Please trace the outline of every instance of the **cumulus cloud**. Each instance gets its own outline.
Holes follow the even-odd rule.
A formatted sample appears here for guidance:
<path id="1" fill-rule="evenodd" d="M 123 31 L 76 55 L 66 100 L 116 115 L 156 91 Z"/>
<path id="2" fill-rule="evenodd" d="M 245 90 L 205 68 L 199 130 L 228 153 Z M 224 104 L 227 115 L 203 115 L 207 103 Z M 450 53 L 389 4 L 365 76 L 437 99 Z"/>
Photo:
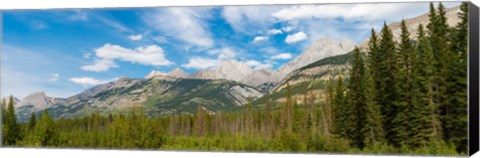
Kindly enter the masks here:
<path id="1" fill-rule="evenodd" d="M 111 68 L 115 68 L 119 66 L 113 61 L 109 59 L 95 59 L 95 62 L 91 65 L 86 65 L 81 67 L 82 70 L 88 71 L 101 72 L 109 70 Z"/>
<path id="2" fill-rule="evenodd" d="M 210 68 L 218 66 L 224 60 L 235 59 L 236 55 L 237 56 L 236 52 L 237 51 L 230 47 L 226 47 L 222 48 L 214 49 L 207 51 L 207 54 L 211 55 L 215 55 L 218 57 L 214 58 L 200 57 L 196 57 L 190 58 L 187 64 L 183 64 L 182 67 L 190 69 L 194 69 L 201 70 Z"/>
<path id="3" fill-rule="evenodd" d="M 50 77 L 51 77 L 48 81 L 54 82 L 58 80 L 59 78 L 59 73 L 52 73 L 51 75 L 50 73 Z"/>
<path id="4" fill-rule="evenodd" d="M 117 78 L 106 80 L 99 80 L 94 78 L 84 77 L 81 77 L 77 78 L 70 78 L 69 81 L 71 81 L 71 82 L 85 86 L 90 86 L 95 85 L 102 84 L 110 82 L 117 80 Z"/>
<path id="5" fill-rule="evenodd" d="M 160 31 L 165 35 L 179 40 L 185 43 L 190 46 L 194 46 L 202 48 L 208 48 L 212 47 L 214 42 L 211 34 L 208 29 L 207 25 L 203 20 L 209 17 L 205 17 L 211 14 L 208 8 L 196 8 L 174 7 L 170 7 L 166 8 L 159 9 L 153 12 L 149 12 L 144 15 L 143 19 L 154 28 Z"/>
<path id="6" fill-rule="evenodd" d="M 207 51 L 208 54 L 213 55 L 218 55 L 217 59 L 220 60 L 232 59 L 236 57 L 236 53 L 233 49 L 229 47 L 227 47 L 223 48 L 215 49 Z"/>
<path id="7" fill-rule="evenodd" d="M 268 37 L 264 36 L 256 36 L 252 42 L 253 43 L 260 42 L 261 41 L 268 40 Z"/>
<path id="8" fill-rule="evenodd" d="M 280 34 L 282 33 L 282 30 L 278 29 L 271 29 L 266 32 L 271 35 Z"/>
<path id="9" fill-rule="evenodd" d="M 137 35 L 130 35 L 128 38 L 133 41 L 137 41 L 142 39 L 143 37 L 143 35 L 139 34 Z"/>
<path id="10" fill-rule="evenodd" d="M 306 34 L 302 31 L 300 32 L 296 32 L 298 33 L 288 35 L 285 40 L 286 43 L 291 44 L 301 41 L 306 40 L 308 38 Z"/>
<path id="11" fill-rule="evenodd" d="M 284 6 L 270 6 L 266 7 L 252 6 L 226 6 L 222 8 L 222 15 L 227 22 L 233 27 L 235 31 L 250 34 L 253 32 L 250 30 L 257 30 L 266 31 L 268 27 L 275 23 L 275 19 L 270 15 L 278 10 Z"/>
<path id="12" fill-rule="evenodd" d="M 337 18 L 343 18 L 349 20 L 374 20 L 379 19 L 383 20 L 407 15 L 410 16 L 415 16 L 422 12 L 420 11 L 423 10 L 429 5 L 422 6 L 422 4 L 416 3 L 372 3 L 368 4 L 336 4 L 314 5 L 302 5 L 292 6 L 278 11 L 272 14 L 272 16 L 280 20 L 285 21 L 296 19 L 321 18 L 328 18 L 332 19 Z"/>
<path id="13" fill-rule="evenodd" d="M 246 64 L 256 70 L 264 68 L 272 68 L 273 66 L 272 64 L 268 63 L 262 63 L 258 61 L 254 60 L 249 60 L 245 61 Z"/>
<path id="14" fill-rule="evenodd" d="M 189 69 L 194 69 L 201 70 L 217 66 L 220 64 L 220 60 L 216 59 L 207 58 L 199 57 L 194 57 L 190 59 L 189 60 L 187 64 L 183 64 L 182 67 Z"/>
<path id="15" fill-rule="evenodd" d="M 292 54 L 288 53 L 280 53 L 282 54 L 278 54 L 271 57 L 271 59 L 275 59 L 273 60 L 279 59 L 283 60 L 287 59 L 291 59 L 292 58 Z"/>
<path id="16" fill-rule="evenodd" d="M 127 62 L 143 64 L 143 65 L 162 66 L 166 66 L 174 63 L 165 58 L 164 50 L 160 47 L 155 45 L 136 47 L 138 48 L 132 49 L 124 48 L 120 46 L 107 43 L 103 46 L 99 48 L 95 49 L 95 53 L 96 57 L 94 65 L 89 65 L 81 66 L 82 70 L 99 72 L 108 70 L 111 68 L 115 68 L 119 66 L 113 60 L 118 60 Z"/>

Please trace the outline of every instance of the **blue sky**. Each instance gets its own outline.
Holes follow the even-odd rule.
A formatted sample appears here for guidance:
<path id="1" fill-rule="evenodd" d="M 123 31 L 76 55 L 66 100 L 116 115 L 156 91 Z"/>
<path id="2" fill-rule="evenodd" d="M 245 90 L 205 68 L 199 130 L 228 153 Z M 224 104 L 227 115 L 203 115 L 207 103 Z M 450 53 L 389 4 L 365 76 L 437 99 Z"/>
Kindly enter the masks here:
<path id="1" fill-rule="evenodd" d="M 335 39 L 348 38 L 359 44 L 368 37 L 371 28 L 380 29 L 384 20 L 388 23 L 420 15 L 428 11 L 428 3 L 382 3 L 378 4 L 293 5 L 251 6 L 143 8 L 93 9 L 19 10 L 2 11 L 1 74 L 1 83 L 2 97 L 12 94 L 20 99 L 35 91 L 45 91 L 49 96 L 69 97 L 97 84 L 108 82 L 121 77 L 142 78 L 154 69 L 166 72 L 178 67 L 189 73 L 215 67 L 223 60 L 233 59 L 247 63 L 254 69 L 265 68 L 276 69 L 298 55 L 314 41 L 323 38 L 331 38 Z M 459 5 L 455 2 L 443 3 L 448 7 Z"/>

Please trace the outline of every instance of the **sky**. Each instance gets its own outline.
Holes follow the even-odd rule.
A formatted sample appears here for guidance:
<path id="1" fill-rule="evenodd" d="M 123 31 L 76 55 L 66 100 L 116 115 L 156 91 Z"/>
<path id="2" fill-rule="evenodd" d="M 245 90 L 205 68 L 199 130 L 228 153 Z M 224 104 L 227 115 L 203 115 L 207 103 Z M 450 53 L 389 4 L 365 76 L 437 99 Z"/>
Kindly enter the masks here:
<path id="1" fill-rule="evenodd" d="M 375 3 L 353 4 L 236 6 L 135 8 L 60 9 L 50 10 L 1 10 L 1 97 L 13 95 L 21 99 L 33 92 L 44 91 L 47 95 L 55 97 L 68 97 L 79 93 L 95 85 L 112 81 L 122 77 L 142 78 L 153 70 L 167 72 L 175 68 L 180 68 L 188 73 L 214 68 L 224 60 L 237 60 L 246 63 L 254 69 L 268 68 L 277 69 L 300 54 L 314 41 L 323 38 L 337 39 L 348 38 L 359 44 L 369 37 L 371 27 L 379 31 L 384 21 L 388 23 L 399 21 L 403 18 L 415 17 L 428 11 L 428 3 L 419 2 L 417 3 Z M 443 3 L 447 7 L 458 6 L 458 2 Z"/>

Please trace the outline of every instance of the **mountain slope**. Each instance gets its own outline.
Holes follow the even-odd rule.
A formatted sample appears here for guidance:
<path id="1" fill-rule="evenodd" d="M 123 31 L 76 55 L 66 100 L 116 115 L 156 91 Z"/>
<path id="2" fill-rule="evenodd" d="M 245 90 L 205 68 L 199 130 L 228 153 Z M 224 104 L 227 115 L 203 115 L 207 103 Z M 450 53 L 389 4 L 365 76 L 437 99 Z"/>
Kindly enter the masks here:
<path id="1" fill-rule="evenodd" d="M 316 41 L 308 48 L 301 54 L 295 58 L 295 59 L 279 68 L 279 72 L 285 76 L 289 73 L 297 69 L 317 61 L 325 58 L 343 54 L 350 52 L 354 49 L 355 43 L 349 39 L 343 38 L 339 42 L 335 40 L 331 39 L 321 39 Z"/>
<path id="2" fill-rule="evenodd" d="M 201 79 L 224 79 L 231 80 L 239 82 L 248 75 L 252 73 L 254 70 L 249 66 L 245 63 L 234 60 L 224 60 L 219 66 L 212 69 L 203 70 L 192 74 L 191 76 L 192 78 Z"/>
<path id="3" fill-rule="evenodd" d="M 115 82 L 96 86 L 77 95 L 68 98 L 47 107 L 49 112 L 55 118 L 67 118 L 84 116 L 96 111 L 101 114 L 118 113 L 123 113 L 128 111 L 130 107 L 137 106 L 143 107 L 149 116 L 165 115 L 179 113 L 194 113 L 198 105 L 202 106 L 212 113 L 219 112 L 237 106 L 241 106 L 247 103 L 247 99 L 251 98 L 255 99 L 260 97 L 264 94 L 254 88 L 238 82 L 227 80 L 184 79 L 165 76 L 164 78 L 138 79 L 121 78 Z M 18 109 L 20 121 L 26 121 L 33 109 L 40 114 L 44 109 L 37 109 L 33 107 L 39 105 L 24 105 Z"/>

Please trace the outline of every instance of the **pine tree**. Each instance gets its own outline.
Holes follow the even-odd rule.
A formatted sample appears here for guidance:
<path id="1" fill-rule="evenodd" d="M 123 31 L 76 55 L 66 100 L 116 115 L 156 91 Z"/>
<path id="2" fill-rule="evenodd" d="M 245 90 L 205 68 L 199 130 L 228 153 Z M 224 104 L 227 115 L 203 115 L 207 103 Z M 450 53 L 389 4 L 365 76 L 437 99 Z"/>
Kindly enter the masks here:
<path id="1" fill-rule="evenodd" d="M 412 146 L 415 147 L 428 145 L 429 142 L 435 138 L 441 138 L 440 135 L 441 129 L 438 110 L 438 107 L 433 98 L 435 94 L 434 93 L 434 68 L 435 62 L 432 48 L 429 40 L 426 36 L 424 30 L 423 25 L 419 25 L 418 30 L 416 49 L 416 61 L 415 65 L 414 72 L 417 75 L 416 78 L 415 86 L 418 93 L 416 96 L 417 101 L 412 110 L 417 112 L 416 118 L 413 119 L 416 121 L 411 121 L 412 127 L 413 130 L 418 131 L 411 135 L 412 142 Z"/>
<path id="2" fill-rule="evenodd" d="M 356 47 L 353 54 L 352 68 L 350 72 L 350 82 L 348 86 L 348 91 L 347 96 L 349 100 L 348 104 L 352 106 L 353 111 L 352 114 L 355 118 L 347 120 L 353 122 L 353 126 L 347 131 L 349 135 L 352 135 L 351 140 L 353 145 L 359 148 L 365 147 L 364 140 L 366 136 L 365 130 L 363 130 L 367 120 L 366 116 L 367 110 L 366 101 L 366 97 L 364 93 L 364 86 L 363 82 L 365 71 L 364 59 L 359 49 Z"/>
<path id="3" fill-rule="evenodd" d="M 3 140 L 3 144 L 6 145 L 15 145 L 17 141 L 20 137 L 20 127 L 17 122 L 16 113 L 15 115 L 14 101 L 13 96 L 10 96 L 9 99 L 7 108 L 5 114 L 5 119 L 3 123 L 5 123 L 5 129 L 3 134 L 5 135 Z"/>
<path id="4" fill-rule="evenodd" d="M 343 79 L 340 77 L 336 86 L 334 99 L 333 108 L 333 116 L 334 114 L 333 121 L 334 131 L 336 135 L 344 138 L 348 138 L 348 134 L 347 130 L 348 126 L 348 121 L 349 113 L 352 109 L 347 106 L 346 101 L 345 92 L 345 88 L 343 84 Z"/>
<path id="5" fill-rule="evenodd" d="M 35 127 L 35 143 L 33 143 L 37 146 L 44 146 L 42 147 L 48 146 L 52 146 L 56 145 L 58 137 L 57 132 L 55 128 L 54 122 L 52 118 L 49 114 L 47 109 L 45 109 L 43 114 L 39 117 L 37 124 Z"/>
<path id="6" fill-rule="evenodd" d="M 383 122 L 385 134 L 388 143 L 392 145 L 395 132 L 394 128 L 396 125 L 392 123 L 397 110 L 394 102 L 397 98 L 395 86 L 394 88 L 396 77 L 395 76 L 397 73 L 397 64 L 398 60 L 396 50 L 396 44 L 394 40 L 393 35 L 390 29 L 385 22 L 383 28 L 381 32 L 381 38 L 379 42 L 378 49 L 379 53 L 378 54 L 379 67 L 374 71 L 377 76 L 373 78 L 377 83 L 377 94 L 377 102 L 381 107 L 381 111 L 383 118 Z"/>
<path id="7" fill-rule="evenodd" d="M 376 94 L 375 83 L 371 72 L 369 68 L 365 68 L 363 76 L 363 93 L 365 96 L 365 107 L 366 105 L 365 115 L 366 119 L 363 126 L 362 131 L 365 135 L 364 142 L 365 146 L 372 146 L 376 144 L 383 144 L 385 135 L 383 128 L 382 120 L 383 120 L 380 110 L 380 106 L 377 103 L 375 99 Z"/>
<path id="8" fill-rule="evenodd" d="M 445 134 L 447 141 L 452 142 L 456 145 L 459 152 L 466 152 L 468 143 L 467 134 L 467 122 L 468 118 L 467 113 L 467 67 L 468 65 L 467 60 L 468 32 L 468 2 L 463 2 L 461 6 L 461 12 L 459 12 L 460 23 L 456 26 L 454 40 L 452 40 L 452 47 L 448 58 L 449 60 L 448 72 L 446 77 L 447 83 L 447 88 L 446 93 L 448 96 L 445 101 L 443 112 L 444 115 L 442 119 L 444 123 Z M 438 10 L 441 10 L 440 5 Z"/>
<path id="9" fill-rule="evenodd" d="M 392 123 L 395 125 L 392 130 L 393 132 L 391 136 L 392 141 L 393 145 L 398 146 L 405 146 L 411 144 L 410 137 L 410 133 L 416 133 L 417 131 L 410 129 L 410 121 L 412 117 L 416 117 L 417 111 L 412 110 L 414 103 L 416 95 L 413 89 L 415 78 L 415 76 L 413 72 L 413 68 L 415 60 L 415 53 L 409 37 L 410 35 L 407 28 L 404 20 L 402 20 L 401 27 L 400 42 L 398 46 L 398 60 L 396 64 L 397 69 L 395 77 L 395 88 L 397 97 L 393 100 L 396 111 L 393 117 Z"/>
<path id="10" fill-rule="evenodd" d="M 31 113 L 31 117 L 30 117 L 28 125 L 29 127 L 28 128 L 29 130 L 33 130 L 36 124 L 36 120 L 35 111 Z"/>

